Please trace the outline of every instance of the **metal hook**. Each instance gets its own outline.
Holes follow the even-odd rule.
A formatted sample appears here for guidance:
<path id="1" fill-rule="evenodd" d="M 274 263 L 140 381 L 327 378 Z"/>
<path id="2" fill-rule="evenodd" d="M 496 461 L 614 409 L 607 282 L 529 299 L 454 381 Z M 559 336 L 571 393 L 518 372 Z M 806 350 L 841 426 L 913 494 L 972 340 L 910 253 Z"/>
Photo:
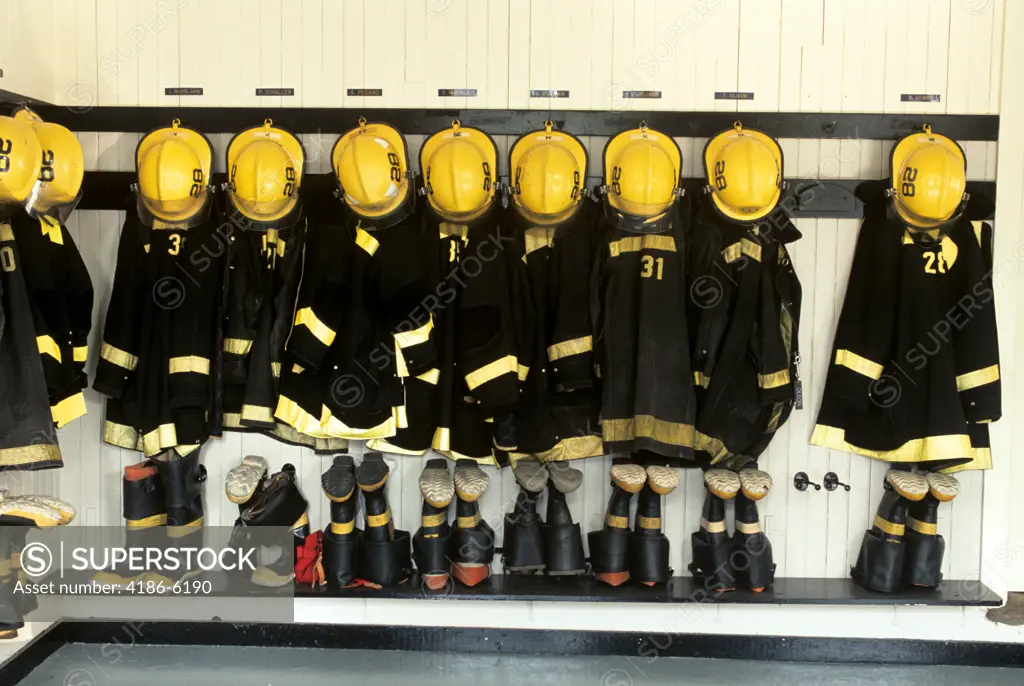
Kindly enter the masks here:
<path id="1" fill-rule="evenodd" d="M 794 486 L 797 490 L 802 492 L 807 491 L 809 486 L 813 486 L 815 490 L 820 490 L 822 485 L 810 482 L 808 475 L 804 472 L 801 471 L 796 473 L 794 477 Z"/>
<path id="2" fill-rule="evenodd" d="M 839 481 L 838 475 L 834 472 L 828 472 L 824 477 L 823 483 L 826 490 L 831 492 L 837 490 L 838 486 L 843 486 L 848 493 L 851 489 L 850 486 Z"/>

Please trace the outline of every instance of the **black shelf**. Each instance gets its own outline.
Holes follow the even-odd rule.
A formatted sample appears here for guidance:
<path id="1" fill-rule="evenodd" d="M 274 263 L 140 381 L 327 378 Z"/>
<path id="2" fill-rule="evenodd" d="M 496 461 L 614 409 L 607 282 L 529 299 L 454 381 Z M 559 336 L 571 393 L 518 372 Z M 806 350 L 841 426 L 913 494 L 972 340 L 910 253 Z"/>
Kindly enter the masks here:
<path id="1" fill-rule="evenodd" d="M 897 594 L 876 593 L 863 589 L 851 579 L 829 578 L 779 578 L 772 587 L 759 594 L 745 589 L 721 593 L 688 576 L 675 576 L 665 585 L 650 587 L 632 582 L 614 588 L 591 577 L 564 577 L 496 575 L 472 589 L 451 581 L 445 589 L 430 592 L 415 575 L 404 584 L 387 588 L 317 589 L 305 585 L 296 587 L 296 598 L 331 598 L 519 601 L 630 603 L 657 603 L 661 604 L 696 603 L 776 605 L 889 606 L 916 605 L 957 607 L 996 607 L 1002 604 L 1001 598 L 983 584 L 975 580 L 943 581 L 937 589 L 908 588 Z"/>

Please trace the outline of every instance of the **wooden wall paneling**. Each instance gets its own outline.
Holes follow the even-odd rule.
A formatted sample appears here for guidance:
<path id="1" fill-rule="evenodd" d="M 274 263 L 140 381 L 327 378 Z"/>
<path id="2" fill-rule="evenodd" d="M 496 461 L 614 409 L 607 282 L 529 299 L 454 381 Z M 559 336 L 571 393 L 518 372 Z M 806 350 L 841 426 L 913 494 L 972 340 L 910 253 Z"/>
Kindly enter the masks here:
<path id="1" fill-rule="evenodd" d="M 361 100 L 362 104 L 369 107 L 399 107 L 405 105 L 405 43 L 398 38 L 405 35 L 405 3 L 401 0 L 386 0 L 382 2 L 371 2 L 364 5 L 362 46 L 365 53 L 364 76 L 361 81 L 338 83 L 336 87 L 345 89 L 355 87 L 383 89 L 382 97 L 349 98 L 354 102 Z"/>
<path id="2" fill-rule="evenodd" d="M 75 108 L 90 107 L 96 103 L 98 83 L 97 76 L 97 35 L 96 16 L 97 12 L 95 3 L 89 0 L 74 0 L 75 48 L 73 58 L 73 68 L 68 83 L 62 86 L 58 102 L 66 106 Z"/>
<path id="3" fill-rule="evenodd" d="M 885 112 L 885 81 L 887 57 L 886 32 L 879 26 L 873 24 L 874 18 L 884 15 L 890 5 L 884 0 L 859 0 L 863 7 L 864 12 L 861 21 L 864 27 L 863 53 L 860 57 L 862 76 L 860 87 L 862 94 L 862 112 Z M 859 56 L 851 55 L 849 60 L 857 61 Z M 858 21 L 857 16 L 851 15 L 849 21 Z M 844 70 L 846 64 L 844 59 Z"/>
<path id="4" fill-rule="evenodd" d="M 506 4 L 508 9 L 506 34 L 508 38 L 507 93 L 508 107 L 514 109 L 530 107 L 529 91 L 533 82 L 534 39 L 533 30 L 533 3 L 529 0 L 508 0 Z M 538 7 L 547 3 L 537 3 Z"/>
<path id="5" fill-rule="evenodd" d="M 178 106 L 182 101 L 180 96 L 165 94 L 165 88 L 177 86 L 204 87 L 204 96 L 188 96 L 184 102 L 227 104 L 223 98 L 218 98 L 218 73 L 214 70 L 203 71 L 198 82 L 182 83 L 182 65 L 191 64 L 189 56 L 182 53 L 194 50 L 189 24 L 185 24 L 186 31 L 182 31 L 180 10 L 166 11 L 166 2 L 158 14 L 158 28 L 144 54 L 148 60 L 149 50 L 155 48 L 156 73 L 148 77 L 154 81 L 148 86 L 157 92 L 148 92 L 147 97 L 155 97 L 157 105 L 168 107 Z M 234 24 L 236 19 L 230 12 L 232 6 L 237 10 L 238 0 L 226 0 L 220 3 L 213 14 L 202 19 L 208 22 L 215 22 L 218 28 Z M 209 49 L 220 51 L 221 46 L 227 47 L 234 42 L 232 31 L 221 31 L 220 40 Z M 146 68 L 146 74 L 151 74 L 152 62 Z M 232 74 L 232 80 L 238 80 L 238 74 Z M 239 31 L 245 29 L 239 25 Z"/>
<path id="6" fill-rule="evenodd" d="M 591 107 L 593 68 L 592 64 L 598 51 L 591 41 L 593 26 L 593 4 L 588 0 L 569 0 L 564 3 L 557 3 L 561 13 L 556 20 L 556 26 L 568 27 L 562 34 L 562 40 L 554 42 L 552 46 L 552 88 L 565 89 L 570 90 L 568 98 L 553 100 L 550 107 L 577 110 L 585 110 Z M 557 85 L 563 83 L 568 85 Z"/>
<path id="7" fill-rule="evenodd" d="M 607 92 L 607 96 L 600 99 L 609 103 L 604 109 L 611 109 L 619 111 L 640 110 L 647 108 L 643 100 L 638 104 L 635 100 L 623 98 L 623 91 L 642 89 L 636 65 L 636 52 L 634 42 L 634 28 L 636 20 L 635 0 L 620 0 L 613 4 L 611 43 L 609 47 L 612 52 L 612 79 L 603 87 Z"/>
<path id="8" fill-rule="evenodd" d="M 565 86 L 553 84 L 552 62 L 553 58 L 553 43 L 563 40 L 565 25 L 556 23 L 554 17 L 556 4 L 539 1 L 529 2 L 529 46 L 528 61 L 521 66 L 527 73 L 528 80 L 524 87 L 528 92 L 535 89 L 565 88 Z M 530 109 L 547 110 L 551 109 L 551 98 L 526 97 L 526 107 Z"/>
<path id="9" fill-rule="evenodd" d="M 803 39 L 801 21 L 803 5 L 802 0 L 782 0 L 781 11 L 780 46 L 779 111 L 790 112 L 800 111 L 801 66 L 803 59 Z"/>
<path id="10" fill-rule="evenodd" d="M 344 3 L 329 1 L 322 4 L 322 20 L 321 29 L 323 38 L 321 63 L 320 88 L 321 107 L 346 107 L 345 65 L 346 55 L 344 48 L 347 38 L 345 31 Z M 418 62 L 411 60 L 405 65 L 408 70 Z M 406 41 L 411 40 L 407 28 Z"/>
<path id="11" fill-rule="evenodd" d="M 216 16 L 216 6 L 220 0 L 189 0 L 173 12 L 178 36 L 178 60 L 177 79 L 158 84 L 161 94 L 166 86 L 204 87 L 204 96 L 178 96 L 178 103 L 184 107 L 211 103 L 216 104 L 225 103 L 225 98 L 218 88 L 222 76 L 219 72 L 216 45 L 226 31 L 224 26 L 215 26 L 212 21 Z M 210 96 L 206 95 L 206 80 L 212 80 Z M 164 30 L 171 29 L 169 24 Z"/>
<path id="12" fill-rule="evenodd" d="M 823 60 L 824 56 L 824 4 L 815 0 L 804 0 L 800 20 L 802 26 L 799 39 L 803 42 L 802 61 L 800 66 L 801 78 L 799 112 L 823 112 L 822 99 L 823 80 L 835 77 L 824 72 Z"/>
<path id="13" fill-rule="evenodd" d="M 97 82 L 96 105 L 118 105 L 117 93 L 118 89 L 118 75 L 119 65 L 117 53 L 117 6 L 114 2 L 96 3 L 96 28 L 97 68 L 96 72 Z"/>
<path id="14" fill-rule="evenodd" d="M 841 91 L 841 112 L 862 112 L 865 93 L 863 88 L 865 76 L 867 55 L 865 48 L 866 34 L 875 28 L 868 24 L 865 17 L 866 7 L 866 0 L 849 0 L 842 4 L 843 15 L 842 20 L 842 68 Z"/>
<path id="15" fill-rule="evenodd" d="M 898 32 L 901 26 L 904 32 L 900 44 L 902 57 L 900 65 L 893 65 L 893 69 L 901 72 L 898 78 L 899 88 L 891 94 L 893 111 L 913 113 L 926 111 L 925 103 L 901 102 L 901 93 L 920 94 L 927 92 L 929 65 L 929 45 L 930 32 L 927 27 L 929 22 L 929 0 L 910 0 L 902 4 L 902 12 L 897 12 L 896 17 L 904 23 L 894 25 L 893 29 Z"/>
<path id="16" fill-rule="evenodd" d="M 589 109 L 600 110 L 609 110 L 613 108 L 615 54 L 613 48 L 613 33 L 614 9 L 612 0 L 594 0 L 590 3 L 591 9 L 590 47 L 583 58 L 590 62 L 590 92 Z"/>
<path id="17" fill-rule="evenodd" d="M 950 114 L 967 113 L 971 86 L 971 30 L 970 15 L 964 12 L 960 2 L 952 3 L 950 13 L 948 48 L 949 60 L 947 69 L 946 104 L 946 112 Z"/>
<path id="18" fill-rule="evenodd" d="M 301 103 L 303 107 L 322 107 L 325 97 L 323 88 L 324 34 L 327 33 L 327 42 L 330 48 L 334 48 L 333 27 L 325 27 L 322 22 L 323 16 L 323 0 L 301 0 L 301 54 L 302 60 Z M 397 98 L 392 105 L 400 106 L 402 94 L 398 94 Z M 341 88 L 343 84 L 331 84 L 333 89 Z M 394 46 L 381 46 L 387 51 Z M 397 34 L 392 34 L 392 39 L 397 40 Z M 397 11 L 404 13 L 404 6 Z M 386 90 L 384 96 L 389 96 Z M 404 55 L 404 44 L 402 50 Z"/>
<path id="19" fill-rule="evenodd" d="M 467 106 L 478 107 L 485 107 L 492 87 L 490 80 L 492 68 L 500 69 L 500 65 L 491 63 L 492 54 L 496 57 L 499 52 L 500 45 L 490 46 L 488 39 L 488 3 L 470 2 L 466 6 L 464 16 L 464 31 L 466 38 L 466 52 L 463 66 L 467 87 L 477 89 L 477 98 L 466 98 Z M 501 82 L 499 81 L 495 88 L 501 88 Z"/>
<path id="20" fill-rule="evenodd" d="M 740 10 L 739 47 L 737 90 L 741 92 L 754 92 L 754 101 L 737 101 L 737 111 L 778 111 L 780 94 L 782 5 L 782 0 L 741 0 Z"/>
<path id="21" fill-rule="evenodd" d="M 304 14 L 301 7 L 293 1 L 283 5 L 280 17 L 281 45 L 281 86 L 294 89 L 295 96 L 291 97 L 285 96 L 281 98 L 282 106 L 296 107 L 303 105 L 304 89 L 304 78 L 303 69 L 305 52 L 311 50 L 311 46 L 303 41 L 303 24 Z M 212 0 L 202 0 L 207 3 Z"/>
<path id="22" fill-rule="evenodd" d="M 821 81 L 822 86 L 821 111 L 842 111 L 843 101 L 844 71 L 845 3 L 827 3 L 823 4 L 822 26 Z"/>
<path id="23" fill-rule="evenodd" d="M 512 69 L 522 69 L 522 64 L 515 64 L 511 58 L 513 48 L 510 27 L 510 7 L 509 0 L 488 0 L 487 7 L 486 43 L 487 53 L 486 65 L 488 70 L 486 95 L 480 101 L 480 107 L 500 109 L 510 108 L 510 94 L 509 87 Z"/>
<path id="24" fill-rule="evenodd" d="M 952 0 L 929 0 L 929 19 L 927 37 L 927 53 L 925 59 L 925 68 L 927 75 L 924 92 L 932 94 L 939 94 L 942 99 L 940 103 L 922 103 L 919 111 L 926 112 L 943 113 L 947 111 L 945 87 L 948 79 L 948 70 L 951 57 L 949 53 L 949 32 L 950 12 Z"/>
<path id="25" fill-rule="evenodd" d="M 993 2 L 982 3 L 974 2 L 958 2 L 958 7 L 965 13 L 970 13 L 968 21 L 970 28 L 970 45 L 968 53 L 961 55 L 961 59 L 969 59 L 970 64 L 967 112 L 973 114 L 989 112 L 992 92 L 992 64 L 993 32 L 995 25 L 994 17 L 996 7 Z"/>
<path id="26" fill-rule="evenodd" d="M 160 106 L 165 88 L 160 79 L 160 34 L 166 27 L 161 24 L 161 18 L 149 2 L 140 4 L 138 25 L 141 30 L 139 35 L 137 51 L 138 73 L 138 102 L 140 106 Z M 179 85 L 176 81 L 167 85 L 174 86 Z"/>
<path id="27" fill-rule="evenodd" d="M 727 48 L 721 47 L 713 26 L 718 13 L 724 11 L 725 3 L 718 3 L 705 9 L 690 6 L 682 15 L 685 29 L 690 35 L 694 48 L 693 56 L 694 75 L 693 109 L 700 111 L 712 111 L 717 109 L 721 103 L 713 99 L 719 75 L 718 61 Z"/>
<path id="28" fill-rule="evenodd" d="M 233 57 L 232 62 L 235 68 L 233 78 L 237 85 L 238 106 L 261 107 L 267 104 L 266 99 L 255 95 L 255 88 L 264 86 L 263 77 L 263 68 L 261 54 L 264 48 L 258 41 L 262 40 L 263 9 L 261 0 L 235 0 L 238 2 L 237 31 L 229 31 L 225 37 L 227 52 Z M 265 47 L 268 53 L 272 50 L 273 44 Z"/>
<path id="29" fill-rule="evenodd" d="M 76 38 L 78 27 L 75 23 L 74 4 L 67 4 L 59 8 L 51 4 L 50 31 L 39 33 L 39 44 L 35 54 L 42 55 L 50 54 L 50 74 L 46 85 L 45 100 L 63 105 L 67 88 L 75 80 Z M 35 73 L 40 72 L 37 67 Z M 89 30 L 93 30 L 90 25 Z"/>
<path id="30" fill-rule="evenodd" d="M 629 68 L 635 74 L 640 90 L 654 90 L 662 92 L 662 98 L 649 100 L 643 103 L 642 109 L 649 111 L 659 111 L 675 109 L 674 102 L 676 95 L 672 89 L 674 78 L 674 61 L 670 59 L 658 64 L 658 68 L 654 70 L 642 68 L 642 60 L 660 50 L 665 50 L 667 42 L 672 39 L 673 19 L 678 10 L 678 5 L 674 8 L 659 0 L 636 0 L 636 14 L 633 33 L 633 51 Z"/>
<path id="31" fill-rule="evenodd" d="M 991 40 L 991 55 L 989 100 L 987 112 L 992 113 L 999 113 L 1001 109 L 1000 102 L 1002 91 L 1003 70 L 1004 24 L 1006 9 L 1006 0 L 993 0 L 993 14 Z"/>
<path id="32" fill-rule="evenodd" d="M 257 81 L 252 86 L 254 93 L 254 105 L 263 108 L 276 108 L 282 106 L 282 96 L 255 96 L 255 88 L 270 88 L 289 87 L 283 83 L 282 62 L 283 47 L 282 36 L 282 0 L 259 0 L 258 16 L 259 20 L 259 44 L 247 43 L 246 50 L 250 58 L 258 58 L 260 68 Z M 346 3 L 347 8 L 358 3 Z"/>
<path id="33" fill-rule="evenodd" d="M 114 53 L 116 61 L 117 98 L 116 105 L 123 106 L 137 106 L 139 102 L 139 48 L 144 30 L 139 23 L 139 4 L 134 0 L 117 0 L 116 27 L 117 32 Z"/>
<path id="34" fill-rule="evenodd" d="M 886 10 L 887 20 L 885 24 L 886 40 L 885 80 L 883 112 L 906 112 L 906 104 L 901 102 L 901 93 L 905 92 L 906 64 L 908 53 L 906 42 L 908 18 L 908 8 L 906 3 L 886 3 Z"/>

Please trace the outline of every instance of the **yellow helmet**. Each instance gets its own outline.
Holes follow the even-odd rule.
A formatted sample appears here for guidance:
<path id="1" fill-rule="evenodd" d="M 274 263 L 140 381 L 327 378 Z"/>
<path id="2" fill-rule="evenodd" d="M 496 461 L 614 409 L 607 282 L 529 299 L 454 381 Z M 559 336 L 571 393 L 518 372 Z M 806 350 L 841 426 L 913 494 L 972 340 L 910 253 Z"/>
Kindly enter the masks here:
<path id="1" fill-rule="evenodd" d="M 234 207 L 244 216 L 252 221 L 270 226 L 287 223 L 293 210 L 297 208 L 305 156 L 301 142 L 290 132 L 274 126 L 271 119 L 266 119 L 263 126 L 250 128 L 236 135 L 228 145 L 227 158 L 229 196 Z"/>
<path id="2" fill-rule="evenodd" d="M 679 194 L 682 157 L 679 147 L 672 138 L 647 127 L 646 122 L 642 122 L 638 128 L 625 131 L 612 138 L 604 149 L 604 184 L 606 192 L 606 203 L 609 216 L 624 228 L 645 233 L 657 233 L 665 230 L 663 219 Z"/>
<path id="3" fill-rule="evenodd" d="M 479 129 L 463 127 L 458 120 L 454 120 L 451 127 L 434 134 L 425 141 L 420 153 L 421 167 L 424 174 L 425 190 L 429 205 L 444 219 L 455 222 L 468 222 L 479 218 L 490 208 L 495 197 L 497 181 L 497 148 L 490 136 Z"/>
<path id="4" fill-rule="evenodd" d="M 212 167 L 212 146 L 204 135 L 192 129 L 180 126 L 180 120 L 174 119 L 170 127 L 157 128 L 141 139 L 136 150 L 137 187 L 139 216 L 148 226 L 157 223 L 175 226 L 195 226 L 205 220 L 210 208 L 209 178 Z"/>
<path id="5" fill-rule="evenodd" d="M 553 132 L 553 124 L 549 119 L 543 130 L 526 133 L 516 140 L 509 153 L 510 175 L 513 191 L 512 204 L 528 221 L 541 226 L 559 224 L 572 216 L 580 206 L 583 195 L 587 166 L 587 151 L 579 139 L 565 132 Z"/>
<path id="6" fill-rule="evenodd" d="M 755 222 L 763 218 L 775 209 L 781 197 L 783 186 L 783 156 L 781 147 L 775 139 L 759 131 L 743 128 L 741 123 L 737 121 L 732 128 L 721 133 L 709 140 L 704 149 L 704 167 L 709 190 L 715 207 L 727 218 L 742 222 Z"/>
<path id="7" fill-rule="evenodd" d="M 41 166 L 38 180 L 25 204 L 29 214 L 36 217 L 49 216 L 63 223 L 77 205 L 81 197 L 81 189 L 84 172 L 84 156 L 77 138 L 66 128 L 58 124 L 45 122 L 29 108 L 22 106 L 15 111 L 14 118 L 28 123 L 33 129 L 41 145 Z"/>
<path id="8" fill-rule="evenodd" d="M 368 123 L 361 117 L 358 126 L 340 137 L 335 144 L 331 155 L 332 165 L 338 184 L 339 196 L 356 215 L 372 222 L 372 228 L 384 228 L 395 224 L 410 213 L 414 203 L 406 142 L 402 134 L 395 128 L 383 123 Z"/>
<path id="9" fill-rule="evenodd" d="M 22 120 L 11 117 L 0 116 L 0 204 L 23 204 L 30 196 L 40 174 L 42 153 L 41 145 L 31 125 Z"/>
<path id="10" fill-rule="evenodd" d="M 894 146 L 891 157 L 890 186 L 889 194 L 893 199 L 893 206 L 898 216 L 911 228 L 928 230 L 946 223 L 958 215 L 966 198 L 966 157 L 961 147 L 954 141 L 944 136 L 932 133 L 930 126 L 926 125 L 923 131 L 903 138 Z"/>

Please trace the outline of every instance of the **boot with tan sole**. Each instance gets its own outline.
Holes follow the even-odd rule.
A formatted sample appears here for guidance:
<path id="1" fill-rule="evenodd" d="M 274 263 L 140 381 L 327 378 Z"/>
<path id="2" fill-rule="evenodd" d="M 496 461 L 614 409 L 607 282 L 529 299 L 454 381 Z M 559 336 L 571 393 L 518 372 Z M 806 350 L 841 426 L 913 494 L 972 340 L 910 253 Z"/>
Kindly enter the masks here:
<path id="1" fill-rule="evenodd" d="M 607 507 L 604 525 L 601 530 L 588 533 L 591 565 L 598 579 L 612 586 L 619 586 L 630 579 L 629 544 L 631 533 L 629 526 L 629 514 L 631 497 L 642 490 L 647 481 L 647 473 L 643 466 L 634 463 L 628 458 L 614 458 L 610 471 L 613 490 Z"/>

